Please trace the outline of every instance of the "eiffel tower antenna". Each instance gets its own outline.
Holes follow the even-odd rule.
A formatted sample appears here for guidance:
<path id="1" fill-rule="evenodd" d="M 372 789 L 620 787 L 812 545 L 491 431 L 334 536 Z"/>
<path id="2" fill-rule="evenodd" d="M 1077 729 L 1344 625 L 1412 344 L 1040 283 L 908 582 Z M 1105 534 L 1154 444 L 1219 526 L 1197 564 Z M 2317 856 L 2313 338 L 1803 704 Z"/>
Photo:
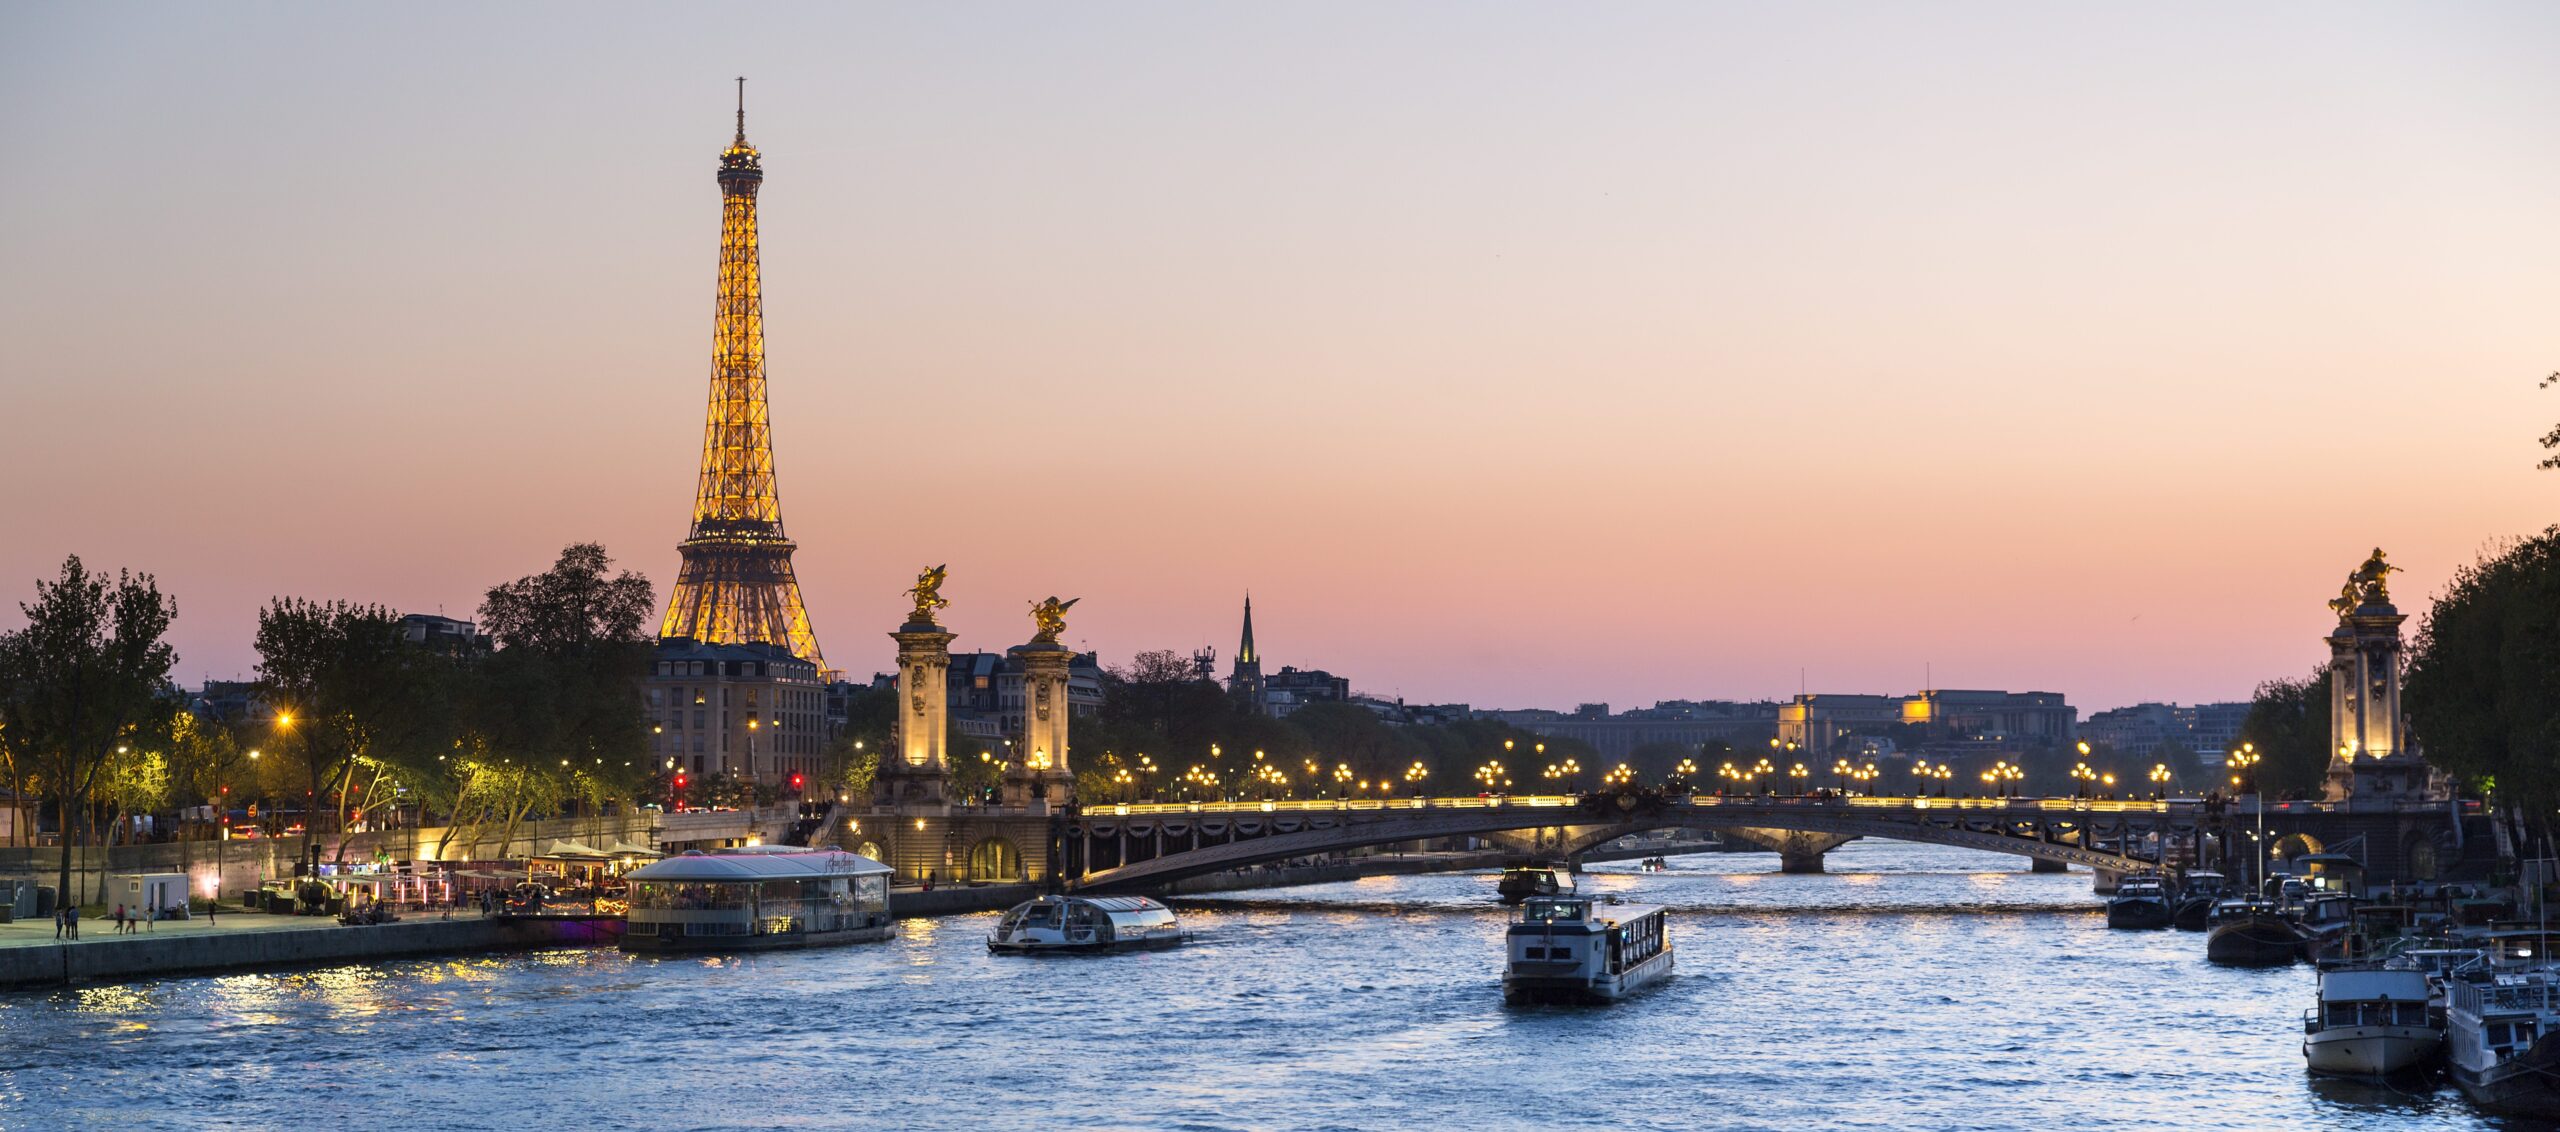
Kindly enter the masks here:
<path id="1" fill-rule="evenodd" d="M 780 646 L 826 671 L 790 560 L 796 546 L 785 534 L 780 512 L 767 399 L 756 200 L 763 177 L 758 151 L 744 140 L 742 76 L 739 81 L 738 128 L 733 143 L 722 152 L 717 177 L 722 196 L 721 248 L 715 317 L 715 347 L 701 469 L 692 529 L 680 548 L 682 563 L 659 634 L 663 638 L 687 638 L 707 644 L 763 642 Z"/>

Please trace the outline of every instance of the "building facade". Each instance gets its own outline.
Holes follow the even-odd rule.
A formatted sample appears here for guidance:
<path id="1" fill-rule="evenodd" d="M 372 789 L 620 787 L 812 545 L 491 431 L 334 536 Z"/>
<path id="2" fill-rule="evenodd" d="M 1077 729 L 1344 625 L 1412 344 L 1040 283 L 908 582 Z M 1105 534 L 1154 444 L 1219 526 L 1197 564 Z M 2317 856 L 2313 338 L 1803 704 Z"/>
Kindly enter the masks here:
<path id="1" fill-rule="evenodd" d="M 644 683 L 644 705 L 652 725 L 651 747 L 662 768 L 702 776 L 724 773 L 775 786 L 788 785 L 793 775 L 817 775 L 828 734 L 826 694 L 817 665 L 779 645 L 757 642 L 712 646 L 680 637 L 660 640 Z"/>

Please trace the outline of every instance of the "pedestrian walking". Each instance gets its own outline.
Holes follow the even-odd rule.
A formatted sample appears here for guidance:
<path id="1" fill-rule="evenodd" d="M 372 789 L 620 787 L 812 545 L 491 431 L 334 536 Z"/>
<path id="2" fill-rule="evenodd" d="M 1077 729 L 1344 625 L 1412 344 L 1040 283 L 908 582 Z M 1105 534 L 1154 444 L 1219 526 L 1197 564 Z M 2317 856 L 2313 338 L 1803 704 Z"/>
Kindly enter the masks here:
<path id="1" fill-rule="evenodd" d="M 66 909 L 57 909 L 53 918 L 55 930 L 55 940 L 60 941 L 66 938 L 67 927 L 66 922 Z"/>
<path id="2" fill-rule="evenodd" d="M 64 913 L 69 930 L 69 939 L 77 941 L 80 937 L 78 907 L 66 905 Z"/>
<path id="3" fill-rule="evenodd" d="M 121 935 L 125 933 L 127 923 L 125 906 L 119 902 L 114 908 L 111 915 L 115 926 L 113 934 Z"/>
<path id="4" fill-rule="evenodd" d="M 216 920 L 216 915 L 218 911 L 219 898 L 218 893 L 208 898 L 207 916 L 208 928 L 214 927 Z"/>

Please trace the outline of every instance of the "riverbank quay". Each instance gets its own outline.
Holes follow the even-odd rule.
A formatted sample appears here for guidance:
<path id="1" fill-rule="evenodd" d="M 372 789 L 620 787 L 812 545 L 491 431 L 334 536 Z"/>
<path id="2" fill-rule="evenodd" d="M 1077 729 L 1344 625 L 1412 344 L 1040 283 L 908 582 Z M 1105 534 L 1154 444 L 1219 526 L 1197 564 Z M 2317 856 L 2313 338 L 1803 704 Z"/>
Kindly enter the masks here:
<path id="1" fill-rule="evenodd" d="M 385 958 L 514 951 L 542 948 L 611 945 L 622 931 L 620 918 L 439 916 L 419 915 L 392 923 L 360 926 L 242 913 L 206 919 L 160 921 L 119 936 L 108 919 L 83 918 L 79 941 L 55 941 L 50 922 L 0 924 L 0 989 L 352 962 Z"/>
<path id="2" fill-rule="evenodd" d="M 116 934 L 111 920 L 84 913 L 79 941 L 55 941 L 51 921 L 0 923 L 0 990 L 365 961 L 388 958 L 495 953 L 561 947 L 610 947 L 618 942 L 623 926 L 620 917 L 483 916 L 475 913 L 408 912 L 405 919 L 387 924 L 350 926 L 327 920 L 226 910 L 210 921 L 204 916 L 139 925 L 132 933 Z M 1037 896 L 1040 886 L 1026 884 L 893 889 L 892 914 L 899 918 L 926 918 L 1002 910 Z"/>

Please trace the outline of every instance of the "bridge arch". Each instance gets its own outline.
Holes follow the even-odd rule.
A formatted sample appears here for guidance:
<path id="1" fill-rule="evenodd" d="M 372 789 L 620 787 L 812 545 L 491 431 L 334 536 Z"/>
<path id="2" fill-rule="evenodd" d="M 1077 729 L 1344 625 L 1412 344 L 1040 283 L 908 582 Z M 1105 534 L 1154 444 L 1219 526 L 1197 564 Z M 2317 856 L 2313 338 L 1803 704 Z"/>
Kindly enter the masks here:
<path id="1" fill-rule="evenodd" d="M 1010 882 L 1025 879 L 1022 854 L 1019 847 L 1007 837 L 987 837 L 971 846 L 968 858 L 968 878 L 973 881 L 991 881 Z"/>
<path id="2" fill-rule="evenodd" d="M 2280 860 L 2289 861 L 2305 855 L 2323 852 L 2325 848 L 2319 839 L 2305 832 L 2294 832 L 2278 838 L 2271 847 L 2270 853 Z"/>
<path id="3" fill-rule="evenodd" d="M 1154 889 L 1181 879 L 1300 857 L 1413 841 L 1553 827 L 1569 831 L 1560 848 L 1569 854 L 1632 833 L 1668 828 L 1773 830 L 1847 838 L 1870 837 L 1973 848 L 2121 873 L 2153 868 L 2162 830 L 2188 834 L 2160 811 L 2090 813 L 2025 809 L 1911 806 L 1894 809 L 1833 803 L 1773 802 L 1650 805 L 1635 809 L 1590 804 L 1588 799 L 1527 805 L 1310 811 L 1284 814 L 1161 815 L 1225 836 L 1213 843 L 1171 837 L 1131 838 L 1132 826 L 1151 823 L 1152 814 L 1071 821 L 1067 836 L 1086 840 L 1082 873 L 1065 878 L 1070 889 Z M 1166 850 L 1143 857 L 1125 848 L 1153 841 Z"/>

